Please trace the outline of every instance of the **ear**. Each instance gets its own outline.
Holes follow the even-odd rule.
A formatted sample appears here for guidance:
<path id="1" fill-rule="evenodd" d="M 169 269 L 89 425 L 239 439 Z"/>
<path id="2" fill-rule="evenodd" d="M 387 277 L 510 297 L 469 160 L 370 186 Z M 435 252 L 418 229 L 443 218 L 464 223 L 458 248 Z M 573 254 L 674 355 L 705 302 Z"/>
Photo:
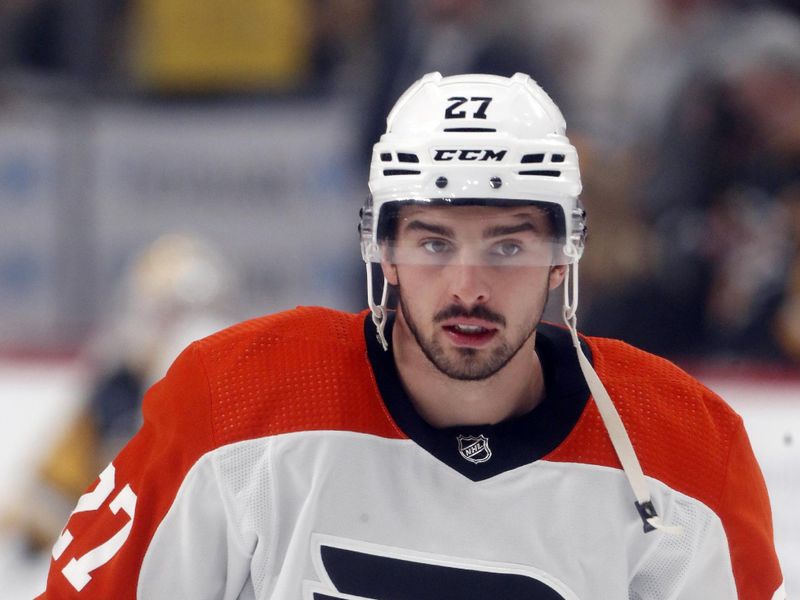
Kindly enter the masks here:
<path id="1" fill-rule="evenodd" d="M 558 265 L 550 268 L 549 279 L 549 289 L 553 290 L 563 283 L 567 270 L 567 265 Z"/>
<path id="2" fill-rule="evenodd" d="M 397 268 L 395 264 L 386 261 L 381 261 L 381 267 L 384 277 L 389 284 L 395 286 L 397 285 L 399 280 L 397 273 Z"/>

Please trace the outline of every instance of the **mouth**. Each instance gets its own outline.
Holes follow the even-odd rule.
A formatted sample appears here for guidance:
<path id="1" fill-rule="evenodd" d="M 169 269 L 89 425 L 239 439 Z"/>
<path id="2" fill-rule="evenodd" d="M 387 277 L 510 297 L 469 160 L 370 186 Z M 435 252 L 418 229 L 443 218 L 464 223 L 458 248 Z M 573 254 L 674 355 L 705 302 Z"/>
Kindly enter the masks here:
<path id="1" fill-rule="evenodd" d="M 455 345 L 464 347 L 479 348 L 488 344 L 498 334 L 498 329 L 490 324 L 485 322 L 463 321 L 454 321 L 444 323 L 442 327 L 448 337 Z"/>

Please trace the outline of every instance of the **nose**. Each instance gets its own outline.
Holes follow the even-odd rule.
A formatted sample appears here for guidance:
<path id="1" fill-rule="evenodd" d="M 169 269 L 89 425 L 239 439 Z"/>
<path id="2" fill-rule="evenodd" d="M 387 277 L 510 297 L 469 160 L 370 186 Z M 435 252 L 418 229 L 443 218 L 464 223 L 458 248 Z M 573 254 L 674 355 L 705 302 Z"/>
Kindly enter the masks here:
<path id="1" fill-rule="evenodd" d="M 450 293 L 454 301 L 466 306 L 471 306 L 488 302 L 490 297 L 490 289 L 486 269 L 480 266 L 465 264 L 453 264 L 448 267 L 446 275 L 449 279 Z"/>

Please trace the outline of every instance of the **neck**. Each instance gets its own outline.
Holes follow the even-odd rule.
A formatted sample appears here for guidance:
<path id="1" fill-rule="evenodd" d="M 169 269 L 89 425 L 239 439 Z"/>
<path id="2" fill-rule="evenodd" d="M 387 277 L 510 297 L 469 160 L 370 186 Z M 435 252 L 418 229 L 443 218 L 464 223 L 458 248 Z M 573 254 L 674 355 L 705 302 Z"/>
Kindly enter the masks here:
<path id="1" fill-rule="evenodd" d="M 392 343 L 394 358 L 400 378 L 407 393 L 418 414 L 433 427 L 441 428 L 458 425 L 473 425 L 494 424 L 527 413 L 540 403 L 544 395 L 544 383 L 541 365 L 535 350 L 535 332 L 525 343 L 511 360 L 499 371 L 487 379 L 476 381 L 456 380 L 439 371 L 423 352 L 402 316 L 402 311 L 398 311 L 392 334 Z"/>

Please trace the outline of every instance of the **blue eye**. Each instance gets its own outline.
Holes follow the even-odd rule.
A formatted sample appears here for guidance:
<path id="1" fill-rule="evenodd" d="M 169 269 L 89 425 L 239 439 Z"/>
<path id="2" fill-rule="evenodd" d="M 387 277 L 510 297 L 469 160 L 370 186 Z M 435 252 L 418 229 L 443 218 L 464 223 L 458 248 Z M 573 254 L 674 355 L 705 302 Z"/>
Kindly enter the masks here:
<path id="1" fill-rule="evenodd" d="M 423 248 L 430 253 L 435 254 L 440 254 L 445 252 L 449 249 L 450 245 L 446 241 L 442 240 L 428 240 L 422 243 Z"/>
<path id="2" fill-rule="evenodd" d="M 502 242 L 495 245 L 492 250 L 493 253 L 502 257 L 511 257 L 516 255 L 523 250 L 520 244 L 513 242 Z"/>

